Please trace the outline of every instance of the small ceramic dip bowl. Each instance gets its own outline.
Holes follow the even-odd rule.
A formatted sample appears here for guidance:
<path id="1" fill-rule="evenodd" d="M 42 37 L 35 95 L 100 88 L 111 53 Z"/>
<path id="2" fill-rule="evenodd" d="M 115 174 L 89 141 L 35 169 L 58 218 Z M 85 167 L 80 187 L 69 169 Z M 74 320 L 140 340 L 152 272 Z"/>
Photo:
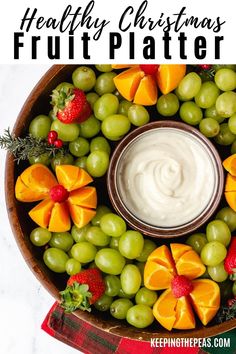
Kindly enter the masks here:
<path id="1" fill-rule="evenodd" d="M 208 220 L 215 211 L 221 199 L 224 185 L 224 174 L 220 157 L 213 144 L 196 129 L 183 123 L 172 121 L 157 121 L 136 129 L 129 134 L 119 143 L 114 152 L 111 159 L 107 177 L 107 186 L 110 199 L 115 209 L 128 223 L 132 227 L 147 235 L 154 237 L 177 237 L 191 232 L 197 229 Z"/>

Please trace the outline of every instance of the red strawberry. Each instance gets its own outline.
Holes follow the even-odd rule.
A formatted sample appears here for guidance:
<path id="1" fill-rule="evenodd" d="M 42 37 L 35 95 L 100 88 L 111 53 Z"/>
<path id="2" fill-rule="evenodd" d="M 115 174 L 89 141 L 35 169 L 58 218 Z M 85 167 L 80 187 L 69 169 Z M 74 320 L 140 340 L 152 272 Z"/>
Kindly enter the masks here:
<path id="1" fill-rule="evenodd" d="M 231 238 L 231 242 L 228 250 L 227 255 L 224 261 L 224 267 L 227 273 L 230 274 L 230 279 L 232 280 L 236 280 L 236 236 L 235 236 Z"/>
<path id="2" fill-rule="evenodd" d="M 92 112 L 91 108 L 86 98 L 85 94 L 82 90 L 75 88 L 62 88 L 59 90 L 53 90 L 52 99 L 51 104 L 52 102 L 54 113 L 60 121 L 66 124 L 75 123 L 81 123 L 87 119 L 88 119 Z"/>
<path id="3" fill-rule="evenodd" d="M 153 75 L 157 72 L 159 65 L 149 64 L 143 64 L 139 65 L 141 70 L 147 75 Z"/>
<path id="4" fill-rule="evenodd" d="M 65 312 L 72 312 L 78 309 L 84 310 L 91 311 L 90 305 L 94 303 L 102 296 L 105 291 L 105 284 L 102 278 L 100 270 L 96 268 L 92 268 L 80 272 L 75 275 L 71 276 L 68 281 L 66 289 L 60 293 L 62 296 L 62 301 L 61 305 L 65 310 Z"/>
<path id="5" fill-rule="evenodd" d="M 179 276 L 175 276 L 171 283 L 172 292 L 175 297 L 178 298 L 189 295 L 193 289 L 193 286 L 191 281 L 186 277 L 182 275 L 177 275 Z"/>

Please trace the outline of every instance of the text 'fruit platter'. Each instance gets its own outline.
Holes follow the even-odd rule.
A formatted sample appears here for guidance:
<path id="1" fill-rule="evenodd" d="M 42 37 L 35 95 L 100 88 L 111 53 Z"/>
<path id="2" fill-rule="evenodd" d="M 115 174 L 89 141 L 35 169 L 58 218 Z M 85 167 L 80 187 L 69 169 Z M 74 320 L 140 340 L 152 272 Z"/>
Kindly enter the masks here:
<path id="1" fill-rule="evenodd" d="M 66 312 L 99 310 L 108 313 L 117 320 L 122 320 L 137 328 L 164 328 L 169 331 L 176 330 L 192 330 L 199 322 L 204 326 L 224 322 L 236 317 L 236 308 L 236 204 L 236 65 L 105 65 L 77 66 L 69 80 L 56 86 L 48 98 L 52 109 L 33 118 L 24 136 L 13 136 L 8 129 L 0 139 L 0 146 L 13 154 L 17 164 L 23 166 L 15 182 L 15 199 L 27 206 L 29 222 L 34 226 L 28 236 L 34 246 L 42 249 L 44 263 L 52 272 L 65 274 L 64 290 L 60 292 L 62 306 Z M 211 141 L 219 153 L 225 173 L 225 192 L 217 212 L 199 229 L 178 239 L 164 239 L 152 238 L 129 226 L 128 222 L 113 208 L 107 194 L 106 175 L 113 152 L 119 142 L 130 132 L 151 122 L 165 119 L 183 122 L 198 129 L 203 136 Z M 181 163 L 183 154 L 187 160 L 189 145 L 179 158 L 173 148 L 158 156 L 155 162 L 155 150 L 147 167 L 137 166 L 137 175 L 123 179 L 135 209 L 136 198 L 132 198 L 131 188 L 150 189 L 150 209 L 155 210 L 154 203 L 167 203 L 170 210 L 183 206 L 184 186 L 192 184 L 181 183 L 190 177 Z M 191 178 L 204 187 L 200 197 L 207 202 L 206 195 L 209 190 L 209 179 L 203 179 L 204 170 L 195 170 Z M 172 226 L 173 219 L 164 214 L 155 216 L 164 228 L 167 221 Z M 193 149 L 194 160 L 200 158 L 200 150 Z M 145 201 L 139 208 L 139 215 L 146 209 Z M 188 197 L 195 193 L 197 189 L 188 191 Z M 148 175 L 151 167 L 153 172 L 152 179 Z M 145 148 L 139 146 L 137 154 Z M 165 148 L 163 140 L 160 147 Z"/>

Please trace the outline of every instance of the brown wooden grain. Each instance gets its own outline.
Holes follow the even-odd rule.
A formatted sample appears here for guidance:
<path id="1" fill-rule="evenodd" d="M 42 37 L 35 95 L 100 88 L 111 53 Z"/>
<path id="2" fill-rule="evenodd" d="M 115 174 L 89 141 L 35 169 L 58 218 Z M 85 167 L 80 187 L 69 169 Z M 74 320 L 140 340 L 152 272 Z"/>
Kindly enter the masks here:
<path id="1" fill-rule="evenodd" d="M 24 163 L 19 166 L 15 164 L 12 157 L 8 154 L 6 161 L 5 172 L 5 193 L 7 209 L 12 230 L 19 248 L 30 269 L 41 283 L 56 300 L 60 300 L 58 292 L 65 286 L 66 276 L 51 272 L 44 264 L 42 258 L 42 250 L 32 245 L 29 239 L 30 232 L 34 226 L 27 214 L 31 206 L 16 201 L 14 194 L 14 187 L 17 176 L 23 171 Z M 196 329 L 187 331 L 186 330 L 180 331 L 175 330 L 170 332 L 167 331 L 155 322 L 150 328 L 143 330 L 136 329 L 130 326 L 125 322 L 116 320 L 107 314 L 97 312 L 89 313 L 81 311 L 76 311 L 75 315 L 97 327 L 113 334 L 134 339 L 147 340 L 154 337 L 207 337 L 216 335 L 227 331 L 236 328 L 236 319 L 231 320 L 218 325 L 212 323 L 205 327 L 198 321 Z M 32 91 L 22 108 L 14 127 L 14 132 L 17 136 L 25 134 L 29 123 L 35 115 L 42 113 L 47 114 L 50 108 L 49 104 L 51 91 L 58 84 L 63 81 L 70 80 L 71 74 L 76 66 L 74 65 L 54 65 L 49 70 L 42 78 Z"/>

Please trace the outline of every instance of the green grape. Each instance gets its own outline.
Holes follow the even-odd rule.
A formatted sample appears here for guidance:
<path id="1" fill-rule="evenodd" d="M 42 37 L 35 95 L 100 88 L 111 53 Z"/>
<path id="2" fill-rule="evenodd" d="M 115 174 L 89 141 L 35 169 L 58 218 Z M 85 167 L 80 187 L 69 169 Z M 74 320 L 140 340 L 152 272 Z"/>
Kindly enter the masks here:
<path id="1" fill-rule="evenodd" d="M 91 221 L 92 225 L 95 226 L 100 226 L 100 220 L 102 216 L 106 214 L 111 213 L 110 207 L 109 209 L 107 206 L 103 205 L 99 205 L 96 210 L 96 215 L 94 217 Z"/>
<path id="2" fill-rule="evenodd" d="M 236 93 L 232 91 L 228 91 L 219 95 L 216 101 L 216 107 L 217 113 L 221 116 L 225 118 L 227 118 L 231 116 L 235 113 L 236 113 Z"/>
<path id="3" fill-rule="evenodd" d="M 71 89 L 75 88 L 73 84 L 68 82 L 62 82 L 56 86 L 55 90 L 60 91 L 62 89 L 64 90 Z"/>
<path id="4" fill-rule="evenodd" d="M 95 308 L 100 311 L 104 312 L 108 310 L 109 310 L 110 307 L 113 301 L 113 298 L 105 294 L 103 294 L 94 304 Z"/>
<path id="5" fill-rule="evenodd" d="M 94 110 L 94 114 L 96 118 L 102 121 L 107 117 L 109 116 L 117 113 L 119 105 L 119 101 L 117 97 L 113 94 L 111 93 L 108 93 L 104 94 L 95 102 L 93 110 Z"/>
<path id="6" fill-rule="evenodd" d="M 110 312 L 113 317 L 120 320 L 125 319 L 128 311 L 133 305 L 133 303 L 128 299 L 122 298 L 124 299 L 118 299 L 112 302 L 111 306 L 110 307 Z"/>
<path id="7" fill-rule="evenodd" d="M 71 154 L 77 157 L 81 157 L 86 155 L 89 152 L 90 148 L 88 140 L 82 137 L 78 137 L 73 141 L 69 143 L 69 150 Z"/>
<path id="8" fill-rule="evenodd" d="M 101 177 L 106 173 L 109 166 L 109 155 L 104 151 L 94 151 L 89 154 L 86 161 L 86 168 L 89 174 L 93 177 Z"/>
<path id="9" fill-rule="evenodd" d="M 95 90 L 100 96 L 106 93 L 112 93 L 115 89 L 115 85 L 113 81 L 113 80 L 116 75 L 114 72 L 107 72 L 109 73 L 104 73 L 98 76 L 96 82 L 95 86 Z"/>
<path id="10" fill-rule="evenodd" d="M 96 82 L 96 77 L 95 72 L 89 67 L 85 66 L 81 66 L 79 67 L 73 71 L 72 76 L 72 80 L 75 87 L 80 89 L 86 92 L 91 90 L 94 86 Z"/>
<path id="11" fill-rule="evenodd" d="M 179 111 L 181 119 L 188 124 L 193 125 L 198 125 L 202 119 L 203 118 L 203 114 L 201 108 L 196 105 L 197 104 L 191 101 L 187 101 L 189 102 L 184 102 L 181 106 Z"/>
<path id="12" fill-rule="evenodd" d="M 115 249 L 119 250 L 119 241 L 120 237 L 111 237 L 109 247 Z"/>
<path id="13" fill-rule="evenodd" d="M 121 286 L 124 292 L 129 295 L 137 293 L 141 285 L 141 275 L 138 267 L 133 264 L 129 264 L 125 265 L 122 271 L 120 276 Z"/>
<path id="14" fill-rule="evenodd" d="M 205 118 L 200 121 L 199 128 L 200 132 L 205 136 L 209 138 L 214 137 L 219 134 L 220 130 L 220 126 L 218 122 L 214 119 L 212 118 Z"/>
<path id="15" fill-rule="evenodd" d="M 232 143 L 231 147 L 231 151 L 230 149 L 231 154 L 235 154 L 236 152 L 236 140 Z"/>
<path id="16" fill-rule="evenodd" d="M 51 166 L 54 171 L 55 171 L 55 167 L 58 165 L 73 165 L 74 161 L 73 157 L 72 155 L 68 153 L 64 155 L 59 152 L 60 153 L 57 153 L 55 157 L 51 160 Z"/>
<path id="17" fill-rule="evenodd" d="M 80 262 L 74 259 L 75 258 L 70 258 L 66 263 L 66 270 L 67 274 L 71 276 L 76 274 L 80 272 L 81 270 L 81 266 Z"/>
<path id="18" fill-rule="evenodd" d="M 129 310 L 127 312 L 126 319 L 129 324 L 137 328 L 145 328 L 152 324 L 154 320 L 154 318 L 152 310 L 149 306 L 143 304 L 139 304 L 129 308 Z"/>
<path id="19" fill-rule="evenodd" d="M 143 248 L 141 254 L 137 257 L 136 258 L 137 261 L 142 262 L 146 262 L 146 261 L 148 257 L 155 248 L 157 247 L 155 243 L 152 241 L 148 239 L 144 239 L 144 243 Z"/>
<path id="20" fill-rule="evenodd" d="M 36 246 L 43 246 L 47 244 L 50 240 L 52 235 L 50 231 L 41 227 L 36 227 L 38 228 L 33 229 L 31 233 L 30 234 L 30 239 L 32 243 Z"/>
<path id="21" fill-rule="evenodd" d="M 85 236 L 87 241 L 95 245 L 96 246 L 106 246 L 108 245 L 110 241 L 110 237 L 105 234 L 100 228 L 99 226 L 90 226 L 87 231 Z"/>
<path id="22" fill-rule="evenodd" d="M 134 259 L 140 256 L 143 249 L 144 244 L 144 240 L 143 236 L 140 232 L 131 230 L 128 230 L 121 235 L 119 242 L 119 250 L 121 254 L 125 257 L 129 259 Z"/>
<path id="23" fill-rule="evenodd" d="M 236 296 L 236 281 L 234 281 L 232 289 L 233 295 Z"/>
<path id="24" fill-rule="evenodd" d="M 88 118 L 88 119 L 80 124 L 80 136 L 86 138 L 91 138 L 95 136 L 99 133 L 100 129 L 100 121 L 97 119 L 92 115 Z"/>
<path id="25" fill-rule="evenodd" d="M 62 250 L 57 248 L 49 248 L 44 252 L 43 257 L 44 262 L 49 269 L 57 273 L 64 273 L 66 270 L 66 262 L 67 262 L 69 258 L 67 254 Z"/>
<path id="26" fill-rule="evenodd" d="M 99 97 L 100 96 L 96 93 L 94 92 L 90 92 L 86 94 L 86 98 L 90 105 L 93 110 L 93 108 L 95 103 Z"/>
<path id="27" fill-rule="evenodd" d="M 53 130 L 57 132 L 58 134 L 58 138 L 62 140 L 64 141 L 62 142 L 69 142 L 75 140 L 79 135 L 80 129 L 78 124 L 73 123 L 67 124 L 63 123 L 57 119 L 52 122 L 50 130 Z"/>
<path id="28" fill-rule="evenodd" d="M 114 115 L 109 116 L 104 119 L 101 126 L 102 134 L 103 132 L 104 136 L 110 140 L 115 141 L 119 140 L 130 130 L 131 124 L 129 120 L 126 116 L 118 114 L 114 114 Z"/>
<path id="29" fill-rule="evenodd" d="M 225 281 L 228 277 L 228 273 L 225 270 L 224 266 L 224 262 L 222 262 L 215 266 L 208 266 L 207 269 L 210 276 L 212 280 L 216 281 L 217 282 L 221 282 Z"/>
<path id="30" fill-rule="evenodd" d="M 126 229 L 126 224 L 124 220 L 119 216 L 113 213 L 110 213 L 103 215 L 100 220 L 100 226 L 103 232 L 108 235 L 114 237 L 118 237 L 125 233 Z"/>
<path id="31" fill-rule="evenodd" d="M 74 239 L 73 238 L 69 232 L 56 232 L 52 233 L 52 236 L 50 240 L 49 245 L 52 247 L 58 248 L 64 250 L 65 252 L 69 251 L 74 243 Z"/>
<path id="32" fill-rule="evenodd" d="M 112 66 L 109 64 L 99 64 L 95 65 L 96 69 L 101 72 L 111 72 L 112 70 Z"/>
<path id="33" fill-rule="evenodd" d="M 208 81 L 207 81 L 202 84 L 200 89 L 196 96 L 195 97 L 195 102 L 199 107 L 204 108 L 209 108 L 213 106 L 215 104 L 216 100 L 220 93 L 220 91 L 219 89 L 214 82 Z"/>
<path id="34" fill-rule="evenodd" d="M 178 87 L 174 90 L 174 94 L 176 95 L 179 100 L 180 101 L 185 102 L 190 100 L 192 99 L 187 99 L 185 98 L 181 95 L 180 95 Z"/>
<path id="35" fill-rule="evenodd" d="M 178 112 L 179 106 L 179 100 L 177 96 L 173 93 L 168 93 L 168 94 L 160 96 L 157 101 L 156 108 L 157 106 L 157 110 L 162 116 L 166 117 L 170 117 L 173 116 Z"/>
<path id="36" fill-rule="evenodd" d="M 122 270 L 125 265 L 125 259 L 117 250 L 109 248 L 103 248 L 98 251 L 95 257 L 95 263 L 98 268 L 103 272 L 109 274 L 116 275 L 120 274 Z"/>
<path id="37" fill-rule="evenodd" d="M 42 139 L 46 139 L 48 134 L 50 130 L 51 124 L 52 123 L 50 118 L 48 116 L 44 115 L 37 115 L 31 122 L 29 128 L 29 132 L 33 137 Z"/>
<path id="38" fill-rule="evenodd" d="M 151 307 L 154 305 L 157 300 L 157 295 L 156 291 L 151 290 L 146 288 L 147 287 L 143 287 L 139 289 L 135 297 L 135 300 L 136 304 L 143 304 L 148 306 Z"/>
<path id="39" fill-rule="evenodd" d="M 194 72 L 190 72 L 190 73 L 184 76 L 184 77 L 179 84 L 177 89 L 179 94 L 184 100 L 188 100 L 191 99 L 196 96 L 199 91 L 201 87 L 201 80 L 200 76 L 196 73 Z"/>
<path id="40" fill-rule="evenodd" d="M 217 72 L 219 70 L 223 68 L 228 68 L 234 70 L 236 70 L 236 65 L 232 64 L 215 64 L 214 66 L 213 64 L 213 69 Z"/>
<path id="41" fill-rule="evenodd" d="M 122 288 L 121 288 L 119 292 L 118 297 L 122 298 L 126 298 L 129 299 L 134 298 L 135 294 L 130 294 L 130 295 L 125 293 Z"/>
<path id="42" fill-rule="evenodd" d="M 221 123 L 225 120 L 225 118 L 220 116 L 217 112 L 215 105 L 214 105 L 211 107 L 206 109 L 205 112 L 205 117 L 207 118 L 211 118 L 215 120 L 220 124 Z"/>
<path id="43" fill-rule="evenodd" d="M 236 139 L 236 135 L 233 134 L 230 130 L 227 123 L 223 123 L 221 124 L 220 125 L 220 131 L 218 135 L 214 138 L 217 144 L 218 143 L 220 145 L 231 145 L 234 141 Z"/>
<path id="44" fill-rule="evenodd" d="M 235 113 L 229 118 L 228 122 L 228 126 L 230 130 L 233 134 L 236 134 L 236 113 Z"/>
<path id="45" fill-rule="evenodd" d="M 217 213 L 216 218 L 217 219 L 219 219 L 225 222 L 228 226 L 231 232 L 236 230 L 236 212 L 232 209 L 229 207 L 224 207 Z"/>
<path id="46" fill-rule="evenodd" d="M 80 241 L 80 242 L 73 245 L 71 249 L 71 254 L 73 258 L 82 263 L 88 263 L 93 261 L 97 252 L 97 248 L 92 244 L 88 242 L 84 241 Z"/>
<path id="47" fill-rule="evenodd" d="M 190 246 L 199 254 L 200 254 L 202 249 L 207 243 L 208 242 L 205 234 L 203 233 L 196 233 L 188 237 L 187 241 L 186 239 L 186 244 Z"/>
<path id="48" fill-rule="evenodd" d="M 132 106 L 132 102 L 128 101 L 123 99 L 119 104 L 118 113 L 119 114 L 123 115 L 128 116 L 128 111 L 131 106 Z"/>
<path id="49" fill-rule="evenodd" d="M 28 158 L 29 162 L 31 165 L 40 163 L 41 164 L 48 166 L 49 166 L 51 162 L 51 158 L 49 154 L 47 153 L 43 153 L 43 154 L 36 156 L 32 156 Z"/>
<path id="50" fill-rule="evenodd" d="M 225 246 L 221 243 L 217 241 L 213 241 L 208 243 L 202 248 L 201 254 L 201 258 L 203 263 L 208 266 L 215 266 L 222 262 L 225 258 L 227 254 L 227 251 Z"/>
<path id="51" fill-rule="evenodd" d="M 83 157 L 79 157 L 74 161 L 74 165 L 83 169 L 87 171 L 87 165 L 86 167 L 87 161 L 87 156 L 81 156 Z"/>
<path id="52" fill-rule="evenodd" d="M 212 220 L 207 226 L 206 231 L 206 235 L 207 239 L 209 242 L 213 241 L 217 241 L 221 243 L 227 247 L 229 245 L 231 238 L 231 234 L 230 230 L 228 226 L 224 221 L 220 220 Z"/>
<path id="53" fill-rule="evenodd" d="M 93 138 L 90 143 L 90 150 L 91 152 L 98 151 L 105 151 L 109 156 L 111 151 L 111 150 L 110 146 L 108 142 L 104 137 L 100 136 Z"/>
<path id="54" fill-rule="evenodd" d="M 121 287 L 121 283 L 119 277 L 115 275 L 106 275 L 104 279 L 106 287 L 105 294 L 109 296 L 117 296 L 119 293 Z"/>
<path id="55" fill-rule="evenodd" d="M 235 90 L 236 86 L 236 73 L 231 69 L 227 68 L 223 68 L 219 70 L 218 70 L 215 75 L 214 78 L 216 84 L 220 90 L 225 91 L 231 91 Z"/>
<path id="56" fill-rule="evenodd" d="M 132 124 L 139 127 L 140 126 L 142 126 L 148 123 L 150 119 L 150 118 L 149 114 L 147 110 L 144 106 L 136 104 L 133 104 L 128 110 L 128 118 Z"/>

